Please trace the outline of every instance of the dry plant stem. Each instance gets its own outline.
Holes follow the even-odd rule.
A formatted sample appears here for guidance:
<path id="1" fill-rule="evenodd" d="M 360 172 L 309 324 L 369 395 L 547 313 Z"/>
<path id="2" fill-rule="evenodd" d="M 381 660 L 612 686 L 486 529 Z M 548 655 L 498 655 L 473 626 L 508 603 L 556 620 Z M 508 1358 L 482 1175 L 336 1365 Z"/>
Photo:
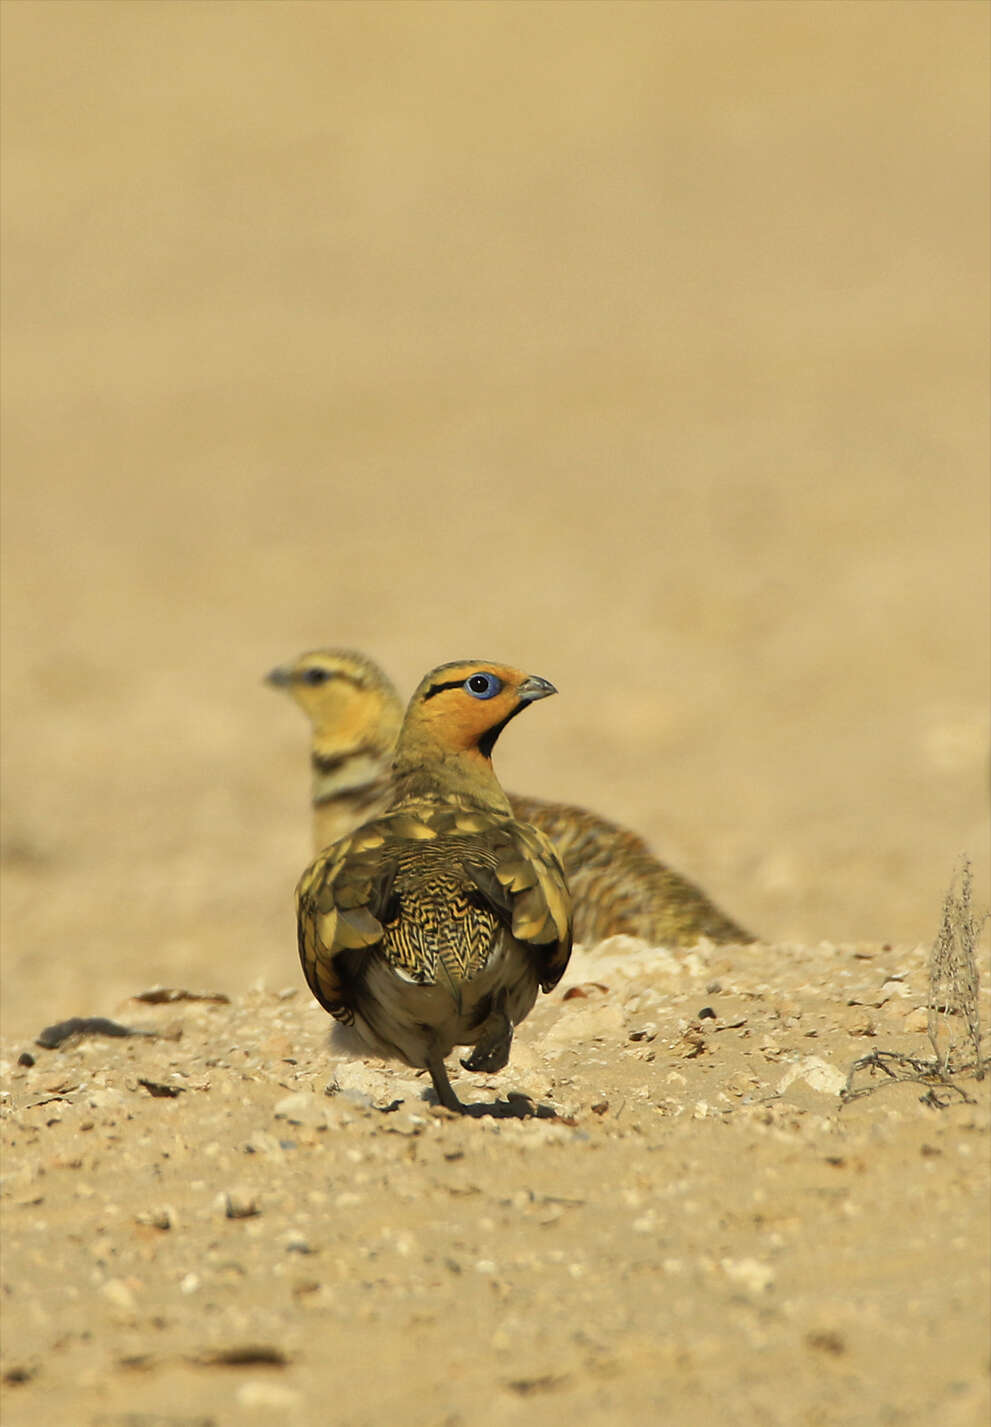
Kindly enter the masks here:
<path id="1" fill-rule="evenodd" d="M 914 1082 L 930 1086 L 929 1091 L 920 1099 L 934 1108 L 945 1108 L 949 1101 L 940 1100 L 935 1093 L 937 1087 L 953 1092 L 965 1103 L 977 1103 L 962 1088 L 947 1078 L 944 1068 L 931 1060 L 924 1060 L 897 1052 L 874 1049 L 867 1055 L 857 1060 L 851 1067 L 846 1084 L 840 1094 L 841 1102 L 846 1104 L 875 1092 L 885 1081 L 853 1088 L 853 1080 L 859 1070 L 881 1071 L 892 1082 Z M 974 1065 L 960 1066 L 957 1073 L 975 1070 Z M 979 1079 L 983 1074 L 983 1066 L 976 1066 Z"/>
<path id="2" fill-rule="evenodd" d="M 941 925 L 931 953 L 928 1016 L 928 1032 L 937 1060 L 943 1073 L 959 1072 L 959 1056 L 964 1048 L 963 1038 L 955 1035 L 946 1018 L 956 1015 L 962 1019 L 978 1079 L 983 1078 L 984 1068 L 981 1058 L 981 1033 L 979 1007 L 979 974 L 975 953 L 977 941 L 988 913 L 978 916 L 972 910 L 972 874 L 969 858 L 963 857 L 959 880 L 961 889 L 957 895 L 955 878 L 944 901 Z"/>
<path id="3" fill-rule="evenodd" d="M 881 1071 L 891 1082 L 919 1082 L 930 1087 L 921 1100 L 934 1108 L 945 1108 L 951 1101 L 938 1097 L 937 1088 L 948 1090 L 968 1104 L 976 1102 L 949 1077 L 971 1075 L 981 1081 L 991 1060 L 981 1058 L 981 1033 L 979 1003 L 979 972 L 974 948 L 989 913 L 978 916 L 972 911 L 972 876 L 969 858 L 962 858 L 959 896 L 954 879 L 944 901 L 941 925 L 929 957 L 928 1033 L 935 1055 L 929 1060 L 897 1052 L 877 1049 L 853 1063 L 841 1095 L 842 1104 L 875 1092 L 884 1081 L 853 1088 L 854 1077 L 860 1070 Z M 965 1028 L 965 1035 L 955 1035 L 949 1017 L 960 1017 Z"/>

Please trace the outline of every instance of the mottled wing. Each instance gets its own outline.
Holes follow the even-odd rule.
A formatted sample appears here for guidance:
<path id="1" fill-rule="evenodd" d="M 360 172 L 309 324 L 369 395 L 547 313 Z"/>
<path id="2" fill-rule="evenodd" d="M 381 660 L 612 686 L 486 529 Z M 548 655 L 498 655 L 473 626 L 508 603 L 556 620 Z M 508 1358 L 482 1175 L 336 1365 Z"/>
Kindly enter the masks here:
<path id="1" fill-rule="evenodd" d="M 639 937 L 654 945 L 691 945 L 703 935 L 718 943 L 749 943 L 754 937 L 720 910 L 703 890 L 656 858 L 644 840 L 634 833 L 584 809 L 512 795 L 511 801 L 516 818 L 535 826 L 551 839 L 562 861 L 573 900 L 573 928 L 576 941 L 590 946 L 612 935 L 623 934 Z"/>
<path id="2" fill-rule="evenodd" d="M 302 877 L 296 891 L 299 953 L 306 980 L 316 999 L 336 1018 L 349 1023 L 353 1015 L 344 998 L 345 989 L 337 959 L 342 953 L 369 950 L 380 944 L 384 933 L 382 918 L 387 916 L 393 874 L 383 829 L 379 821 L 364 825 L 351 836 L 340 840 L 317 859 Z"/>
<path id="3" fill-rule="evenodd" d="M 530 826 L 506 820 L 493 820 L 480 845 L 467 851 L 462 865 L 493 910 L 510 930 L 516 940 L 531 947 L 538 962 L 540 985 L 546 993 L 556 985 L 567 966 L 571 950 L 571 901 L 561 864 L 551 843 L 541 832 Z"/>

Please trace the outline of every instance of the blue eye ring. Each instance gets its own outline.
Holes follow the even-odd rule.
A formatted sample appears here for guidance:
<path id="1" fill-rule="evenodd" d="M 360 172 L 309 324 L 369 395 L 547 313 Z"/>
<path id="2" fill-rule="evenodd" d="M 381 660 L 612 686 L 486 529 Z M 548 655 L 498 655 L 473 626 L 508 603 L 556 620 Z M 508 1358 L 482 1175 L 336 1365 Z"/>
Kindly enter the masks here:
<path id="1" fill-rule="evenodd" d="M 495 675 L 488 673 L 478 673 L 469 677 L 463 684 L 463 689 L 473 697 L 482 700 L 490 699 L 502 691 L 502 683 Z"/>

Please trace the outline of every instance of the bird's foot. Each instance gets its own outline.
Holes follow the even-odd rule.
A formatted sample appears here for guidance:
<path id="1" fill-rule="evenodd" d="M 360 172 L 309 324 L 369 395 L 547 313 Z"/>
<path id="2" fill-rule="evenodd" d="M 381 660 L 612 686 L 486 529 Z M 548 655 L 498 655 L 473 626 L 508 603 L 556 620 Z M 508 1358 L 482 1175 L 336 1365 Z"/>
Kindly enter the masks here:
<path id="1" fill-rule="evenodd" d="M 462 1059 L 460 1064 L 466 1069 L 473 1072 L 493 1072 L 503 1069 L 508 1063 L 514 1027 L 502 1008 L 493 1010 L 482 1024 L 479 1036 L 470 1056 Z"/>

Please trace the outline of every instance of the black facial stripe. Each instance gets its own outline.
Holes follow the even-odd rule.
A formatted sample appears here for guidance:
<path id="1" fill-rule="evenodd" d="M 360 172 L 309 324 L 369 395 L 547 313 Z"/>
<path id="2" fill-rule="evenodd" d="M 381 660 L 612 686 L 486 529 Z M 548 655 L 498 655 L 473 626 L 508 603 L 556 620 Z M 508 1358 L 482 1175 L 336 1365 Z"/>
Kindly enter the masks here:
<path id="1" fill-rule="evenodd" d="M 478 748 L 485 758 L 491 758 L 492 751 L 499 736 L 508 723 L 528 706 L 529 700 L 520 703 L 500 722 L 488 730 L 479 741 Z"/>
<path id="2" fill-rule="evenodd" d="M 363 687 L 363 681 L 361 677 L 345 670 L 331 669 L 320 669 L 325 676 L 322 682 L 328 682 L 339 679 L 347 682 L 357 687 Z M 293 680 L 298 683 L 309 684 L 308 670 L 301 670 L 293 674 Z"/>
<path id="3" fill-rule="evenodd" d="M 332 774 L 349 762 L 354 755 L 353 750 L 337 755 L 323 755 L 315 752 L 311 754 L 311 765 L 315 771 L 323 775 Z"/>
<path id="4" fill-rule="evenodd" d="M 426 692 L 423 697 L 424 702 L 443 691 L 462 687 L 466 680 L 462 678 L 438 684 L 432 685 Z"/>

